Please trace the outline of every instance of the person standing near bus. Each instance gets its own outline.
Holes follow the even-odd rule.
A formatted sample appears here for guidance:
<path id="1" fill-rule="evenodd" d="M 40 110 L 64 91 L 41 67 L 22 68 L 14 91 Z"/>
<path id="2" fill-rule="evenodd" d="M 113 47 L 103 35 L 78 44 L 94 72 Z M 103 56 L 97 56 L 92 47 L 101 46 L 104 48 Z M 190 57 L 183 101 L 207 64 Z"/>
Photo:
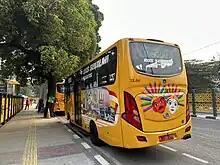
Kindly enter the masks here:
<path id="1" fill-rule="evenodd" d="M 43 99 L 40 99 L 38 103 L 38 112 L 39 114 L 44 106 Z"/>
<path id="2" fill-rule="evenodd" d="M 25 110 L 27 110 L 27 107 L 29 111 L 29 99 L 27 97 L 26 102 Z"/>

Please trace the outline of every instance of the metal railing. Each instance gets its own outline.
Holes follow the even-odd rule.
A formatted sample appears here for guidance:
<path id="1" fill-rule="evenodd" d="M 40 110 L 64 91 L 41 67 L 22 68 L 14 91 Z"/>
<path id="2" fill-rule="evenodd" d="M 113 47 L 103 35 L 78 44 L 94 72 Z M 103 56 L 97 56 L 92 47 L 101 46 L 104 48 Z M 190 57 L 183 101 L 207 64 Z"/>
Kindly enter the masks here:
<path id="1" fill-rule="evenodd" d="M 0 109 L 0 126 L 5 124 L 7 122 L 19 112 L 23 109 L 24 105 L 24 99 L 25 98 L 16 96 L 8 95 L 0 93 L 0 106 L 1 104 Z"/>
<path id="2" fill-rule="evenodd" d="M 193 89 L 189 89 L 189 94 L 188 98 L 191 112 L 193 117 L 197 117 L 200 114 L 205 115 L 207 119 L 208 118 L 211 118 L 216 119 L 217 116 L 220 115 L 220 91 L 215 88 L 195 88 Z"/>

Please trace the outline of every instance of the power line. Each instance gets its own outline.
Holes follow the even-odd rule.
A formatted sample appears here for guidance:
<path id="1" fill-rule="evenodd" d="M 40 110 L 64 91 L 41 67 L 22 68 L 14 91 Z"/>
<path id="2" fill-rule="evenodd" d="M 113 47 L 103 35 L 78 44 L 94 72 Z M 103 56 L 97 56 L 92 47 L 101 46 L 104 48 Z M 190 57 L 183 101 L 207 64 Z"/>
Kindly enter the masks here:
<path id="1" fill-rule="evenodd" d="M 218 44 L 220 44 L 220 41 L 218 41 L 214 43 L 208 45 L 195 50 L 191 51 L 187 53 L 182 54 L 184 55 L 187 55 L 201 50 L 212 46 Z"/>

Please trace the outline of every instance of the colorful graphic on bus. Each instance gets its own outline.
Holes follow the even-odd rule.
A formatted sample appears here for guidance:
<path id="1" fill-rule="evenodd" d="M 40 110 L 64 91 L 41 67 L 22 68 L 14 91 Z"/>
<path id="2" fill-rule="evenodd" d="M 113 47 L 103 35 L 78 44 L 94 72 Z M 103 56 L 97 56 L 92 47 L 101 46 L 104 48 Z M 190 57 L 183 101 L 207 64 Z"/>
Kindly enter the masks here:
<path id="1" fill-rule="evenodd" d="M 90 117 L 94 117 L 100 119 L 113 123 L 117 123 L 117 114 L 119 114 L 119 106 L 117 97 L 115 93 L 111 91 L 110 92 L 107 88 L 101 87 L 102 88 L 87 89 L 85 93 L 81 95 L 81 103 L 82 114 L 89 115 Z"/>
<path id="2" fill-rule="evenodd" d="M 174 84 L 170 85 L 171 84 L 166 85 L 165 83 L 157 85 L 155 81 L 153 86 L 150 82 L 149 86 L 146 86 L 145 89 L 144 93 L 146 93 L 141 97 L 139 98 L 143 101 L 141 105 L 143 107 L 145 107 L 143 112 L 146 112 L 152 109 L 153 111 L 157 113 L 164 114 L 164 118 L 168 118 L 178 110 L 179 106 L 184 106 L 184 102 L 185 100 L 181 98 L 184 96 L 184 93 L 180 92 L 180 90 L 178 90 L 178 86 Z M 165 110 L 168 109 L 169 111 L 169 113 Z M 166 112 L 165 114 L 163 113 Z"/>

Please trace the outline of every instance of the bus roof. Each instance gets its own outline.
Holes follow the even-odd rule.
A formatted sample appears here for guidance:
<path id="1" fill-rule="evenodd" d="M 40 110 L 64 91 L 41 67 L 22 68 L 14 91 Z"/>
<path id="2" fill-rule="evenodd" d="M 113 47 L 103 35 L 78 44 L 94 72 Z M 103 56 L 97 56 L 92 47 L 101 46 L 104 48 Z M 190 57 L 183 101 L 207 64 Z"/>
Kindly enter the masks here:
<path id="1" fill-rule="evenodd" d="M 141 42 L 145 42 L 158 43 L 166 45 L 171 45 L 172 46 L 179 47 L 177 44 L 169 42 L 166 42 L 162 40 L 155 39 L 151 39 L 137 38 L 124 38 L 124 40 L 127 40 Z"/>

